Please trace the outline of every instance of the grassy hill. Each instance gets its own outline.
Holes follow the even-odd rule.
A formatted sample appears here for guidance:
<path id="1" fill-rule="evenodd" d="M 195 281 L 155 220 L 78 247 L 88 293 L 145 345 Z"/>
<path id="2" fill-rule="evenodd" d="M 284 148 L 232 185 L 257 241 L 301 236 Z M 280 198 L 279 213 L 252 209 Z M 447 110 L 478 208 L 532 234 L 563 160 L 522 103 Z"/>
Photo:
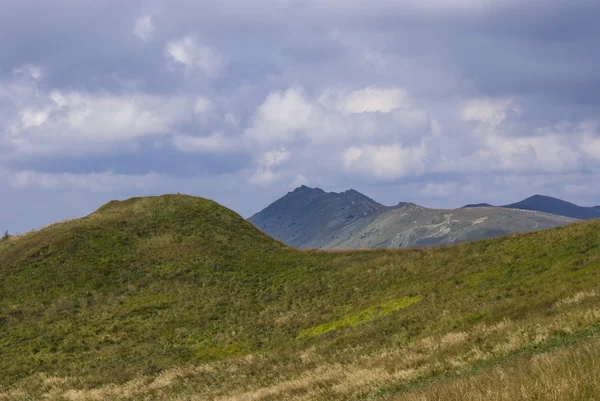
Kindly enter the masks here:
<path id="1" fill-rule="evenodd" d="M 340 252 L 298 251 L 270 238 L 235 213 L 205 199 L 176 195 L 111 202 L 87 217 L 54 225 L 33 233 L 0 241 L 0 400 L 172 400 L 393 399 L 404 400 L 445 399 L 589 399 L 600 391 L 600 366 L 594 362 L 600 354 L 600 222 L 587 222 L 549 230 L 439 248 Z"/>

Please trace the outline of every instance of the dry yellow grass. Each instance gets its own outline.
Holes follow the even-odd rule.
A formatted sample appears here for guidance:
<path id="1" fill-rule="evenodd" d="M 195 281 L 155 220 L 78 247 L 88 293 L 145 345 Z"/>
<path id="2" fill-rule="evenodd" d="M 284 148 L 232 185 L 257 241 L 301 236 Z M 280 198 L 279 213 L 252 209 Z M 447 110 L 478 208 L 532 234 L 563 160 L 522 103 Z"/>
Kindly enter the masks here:
<path id="1" fill-rule="evenodd" d="M 393 399 L 401 401 L 459 400 L 589 400 L 590 391 L 600 390 L 600 341 L 596 340 L 561 350 L 528 358 L 506 359 L 511 353 L 534 346 L 542 345 L 557 333 L 577 333 L 600 323 L 600 308 L 583 308 L 576 302 L 558 302 L 560 311 L 555 315 L 522 321 L 505 320 L 493 325 L 477 325 L 470 331 L 458 331 L 426 337 L 416 341 L 386 348 L 370 354 L 360 354 L 357 349 L 343 349 L 336 355 L 325 358 L 316 349 L 308 349 L 288 361 L 275 360 L 276 355 L 253 355 L 196 366 L 183 366 L 165 371 L 155 376 L 140 376 L 121 385 L 108 385 L 86 390 L 84 384 L 89 378 L 81 377 L 62 378 L 39 375 L 0 395 L 0 401 L 30 401 L 33 394 L 47 401 L 84 401 L 193 400 L 197 401 L 322 400 L 375 399 L 386 398 L 385 387 L 409 385 L 423 379 L 443 373 L 439 382 Z M 470 368 L 478 363 L 483 364 L 502 358 L 507 360 L 470 378 Z M 452 382 L 442 377 L 447 373 L 460 378 Z M 255 371 L 261 371 L 261 376 L 253 376 Z"/>
<path id="2" fill-rule="evenodd" d="M 451 381 L 440 382 L 419 390 L 393 398 L 394 401 L 511 401 L 539 400 L 550 401 L 589 401 L 600 400 L 600 340 L 589 342 L 550 353 L 519 360 L 511 364 L 488 369 L 474 376 Z"/>

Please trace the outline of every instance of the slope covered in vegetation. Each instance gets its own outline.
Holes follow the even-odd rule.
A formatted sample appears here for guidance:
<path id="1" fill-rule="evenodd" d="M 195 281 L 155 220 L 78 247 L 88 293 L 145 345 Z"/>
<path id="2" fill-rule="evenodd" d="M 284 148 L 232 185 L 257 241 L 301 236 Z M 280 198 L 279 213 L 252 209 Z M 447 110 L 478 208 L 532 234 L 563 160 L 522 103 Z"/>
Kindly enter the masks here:
<path id="1" fill-rule="evenodd" d="M 0 400 L 98 400 L 195 399 L 242 400 L 315 399 L 437 399 L 444 392 L 459 400 L 465 387 L 481 388 L 498 376 L 517 375 L 538 360 L 561 369 L 530 372 L 530 384 L 543 383 L 548 374 L 579 381 L 581 393 L 600 390 L 598 365 L 591 363 L 584 373 L 568 376 L 576 354 L 591 360 L 599 351 L 597 338 L 600 327 L 600 223 L 587 222 L 556 229 L 440 248 L 337 252 L 301 251 L 289 248 L 260 232 L 239 216 L 213 202 L 188 196 L 171 195 L 109 203 L 85 218 L 54 225 L 37 232 L 0 241 Z"/>

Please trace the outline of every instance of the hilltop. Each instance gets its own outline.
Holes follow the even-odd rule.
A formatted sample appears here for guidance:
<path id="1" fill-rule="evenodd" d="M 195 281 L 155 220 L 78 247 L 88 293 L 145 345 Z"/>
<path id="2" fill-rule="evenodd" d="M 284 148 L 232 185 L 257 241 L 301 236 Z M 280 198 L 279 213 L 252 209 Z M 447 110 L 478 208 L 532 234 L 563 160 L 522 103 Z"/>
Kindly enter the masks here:
<path id="1" fill-rule="evenodd" d="M 574 394 L 579 400 L 600 390 L 600 368 L 594 362 L 600 354 L 600 292 L 600 222 L 579 223 L 559 228 L 440 248 L 363 251 L 298 251 L 270 238 L 235 213 L 207 199 L 170 195 L 109 203 L 87 217 L 50 226 L 42 230 L 0 242 L 0 400 L 146 400 L 150 399 L 213 400 L 337 400 L 360 399 L 472 399 L 522 397 L 524 388 L 539 399 L 558 400 Z M 530 367 L 542 358 L 547 369 L 541 371 Z M 568 381 L 569 387 L 556 388 L 555 383 Z"/>
<path id="2" fill-rule="evenodd" d="M 450 244 L 496 237 L 517 232 L 525 232 L 561 226 L 576 221 L 565 217 L 534 211 L 492 207 L 486 204 L 469 205 L 458 209 L 431 209 L 407 202 L 401 202 L 392 207 L 382 205 L 352 189 L 341 193 L 326 192 L 321 189 L 302 186 L 284 196 L 248 219 L 261 230 L 291 246 L 301 248 L 326 249 L 391 248 Z"/>

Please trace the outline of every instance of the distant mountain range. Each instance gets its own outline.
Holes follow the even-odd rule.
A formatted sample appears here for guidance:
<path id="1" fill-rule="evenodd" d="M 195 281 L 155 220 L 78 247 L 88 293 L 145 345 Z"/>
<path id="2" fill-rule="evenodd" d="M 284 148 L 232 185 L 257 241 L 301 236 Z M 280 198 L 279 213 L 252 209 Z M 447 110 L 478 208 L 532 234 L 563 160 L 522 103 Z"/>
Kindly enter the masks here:
<path id="1" fill-rule="evenodd" d="M 577 219 L 531 210 L 521 210 L 513 208 L 493 207 L 486 204 L 476 204 L 457 209 L 430 209 L 411 203 L 403 202 L 391 207 L 385 206 L 352 189 L 340 193 L 326 192 L 321 189 L 301 186 L 273 203 L 249 219 L 259 229 L 291 246 L 300 248 L 329 249 L 342 249 L 425 246 L 456 243 L 500 236 L 511 233 L 537 230 L 570 224 Z"/>
<path id="2" fill-rule="evenodd" d="M 467 208 L 484 207 L 493 207 L 493 205 L 486 203 L 477 203 L 475 204 L 468 204 L 462 207 L 463 208 Z"/>
<path id="3" fill-rule="evenodd" d="M 600 206 L 590 207 L 584 207 L 559 199 L 547 196 L 539 195 L 535 195 L 519 202 L 506 205 L 499 207 L 507 208 L 538 211 L 578 219 L 591 219 L 600 218 Z M 472 204 L 464 206 L 464 208 L 487 206 L 492 206 L 486 203 L 481 203 L 479 204 Z"/>

